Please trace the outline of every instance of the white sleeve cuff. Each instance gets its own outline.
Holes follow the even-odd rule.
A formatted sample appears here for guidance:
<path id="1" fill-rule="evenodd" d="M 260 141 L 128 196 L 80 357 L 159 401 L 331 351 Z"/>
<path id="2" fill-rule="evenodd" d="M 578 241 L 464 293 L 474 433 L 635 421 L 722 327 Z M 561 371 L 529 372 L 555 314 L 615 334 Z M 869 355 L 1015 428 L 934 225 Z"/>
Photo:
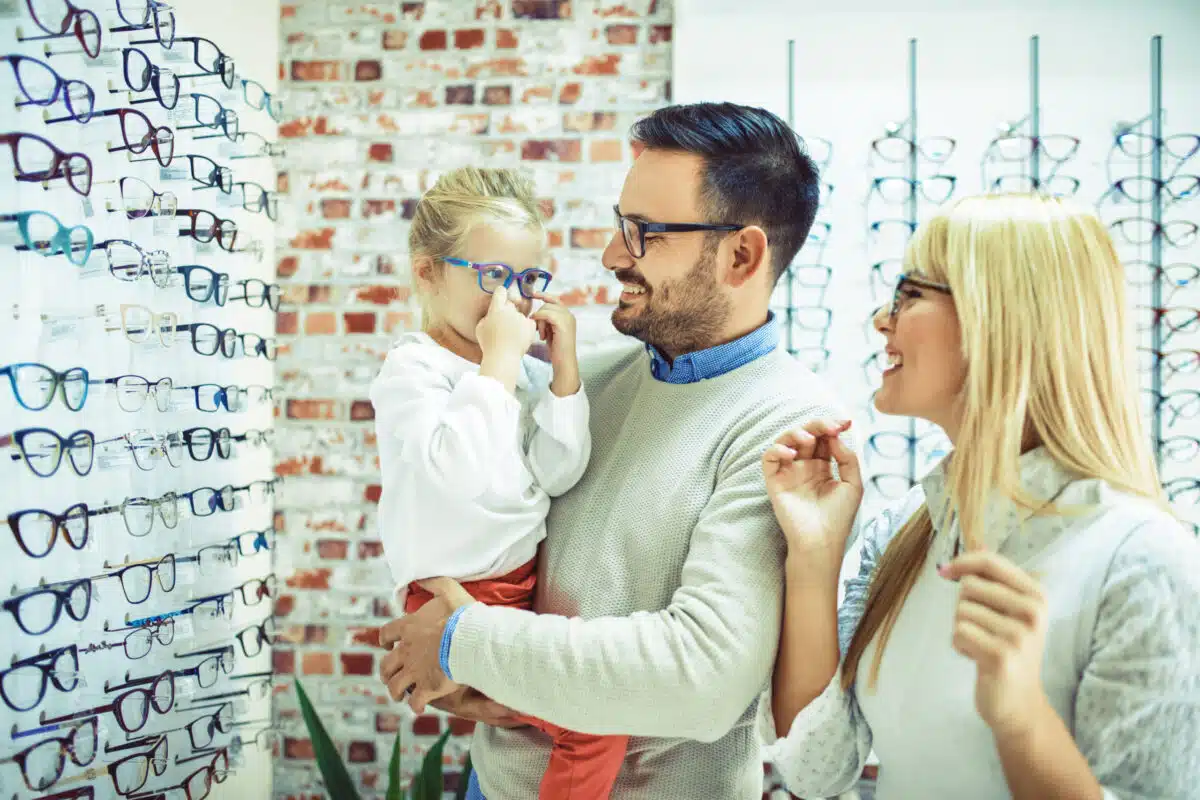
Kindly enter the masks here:
<path id="1" fill-rule="evenodd" d="M 554 440 L 572 449 L 578 448 L 589 435 L 589 404 L 582 382 L 579 389 L 575 394 L 560 398 L 547 388 L 533 410 L 533 418 L 536 425 Z"/>

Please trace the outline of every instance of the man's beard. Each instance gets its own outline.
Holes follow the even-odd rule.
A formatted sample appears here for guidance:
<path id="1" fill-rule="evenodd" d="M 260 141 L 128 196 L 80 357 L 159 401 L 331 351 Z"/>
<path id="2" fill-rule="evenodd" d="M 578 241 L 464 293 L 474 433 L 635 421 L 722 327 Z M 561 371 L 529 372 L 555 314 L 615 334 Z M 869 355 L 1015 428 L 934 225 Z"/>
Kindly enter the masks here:
<path id="1" fill-rule="evenodd" d="M 638 303 L 640 308 L 619 308 L 612 313 L 613 326 L 621 333 L 636 338 L 672 355 L 680 355 L 712 347 L 732 314 L 729 300 L 722 293 L 713 273 L 717 248 L 706 245 L 699 260 L 683 277 L 669 281 L 647 292 Z"/>

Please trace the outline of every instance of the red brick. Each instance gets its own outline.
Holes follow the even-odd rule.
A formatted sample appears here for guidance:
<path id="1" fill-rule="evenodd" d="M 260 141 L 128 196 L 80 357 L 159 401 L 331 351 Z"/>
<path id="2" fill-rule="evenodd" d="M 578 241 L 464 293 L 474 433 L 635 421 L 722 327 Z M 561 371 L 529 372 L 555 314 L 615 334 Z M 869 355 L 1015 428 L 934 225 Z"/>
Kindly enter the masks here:
<path id="1" fill-rule="evenodd" d="M 612 131 L 616 129 L 617 115 L 613 112 L 568 112 L 563 115 L 563 122 L 564 132 Z"/>
<path id="2" fill-rule="evenodd" d="M 320 202 L 321 216 L 327 219 L 349 219 L 351 212 L 351 200 L 339 198 L 323 198 Z"/>
<path id="3" fill-rule="evenodd" d="M 302 631 L 302 641 L 306 644 L 325 644 L 328 640 L 328 625 L 304 625 Z"/>
<path id="4" fill-rule="evenodd" d="M 376 759 L 376 747 L 373 742 L 365 741 L 353 741 L 349 743 L 347 761 L 350 763 L 373 763 Z"/>
<path id="5" fill-rule="evenodd" d="M 274 615 L 280 617 L 286 617 L 291 613 L 295 606 L 295 596 L 291 594 L 280 594 L 275 600 L 273 611 Z"/>
<path id="6" fill-rule="evenodd" d="M 363 676 L 372 675 L 374 672 L 374 656 L 369 653 L 342 653 L 340 656 L 342 667 L 342 673 L 348 676 L 352 675 Z"/>
<path id="7" fill-rule="evenodd" d="M 276 190 L 278 194 L 285 195 L 289 193 L 289 174 L 285 171 L 279 171 L 276 176 Z"/>
<path id="8" fill-rule="evenodd" d="M 500 0 L 480 0 L 476 3 L 475 20 L 492 19 L 500 19 L 503 17 L 504 5 Z"/>
<path id="9" fill-rule="evenodd" d="M 485 105 L 510 105 L 512 101 L 512 87 L 508 85 L 485 86 L 482 102 Z"/>
<path id="10" fill-rule="evenodd" d="M 283 19 L 294 17 L 296 16 L 297 7 L 294 5 L 280 5 L 280 18 Z"/>
<path id="11" fill-rule="evenodd" d="M 571 248 L 602 249 L 607 246 L 612 237 L 612 230 L 608 228 L 571 228 Z"/>
<path id="12" fill-rule="evenodd" d="M 512 14 L 515 19 L 568 19 L 572 18 L 572 12 L 570 0 L 512 0 Z"/>
<path id="13" fill-rule="evenodd" d="M 454 45 L 456 49 L 473 49 L 483 47 L 486 37 L 484 29 L 461 29 L 454 32 Z"/>
<path id="14" fill-rule="evenodd" d="M 294 311 L 281 311 L 276 314 L 276 320 L 275 331 L 277 335 L 295 335 L 298 331 L 298 323 L 299 313 Z"/>
<path id="15" fill-rule="evenodd" d="M 384 553 L 382 543 L 378 541 L 358 541 L 357 556 L 359 560 L 369 560 L 381 558 Z"/>
<path id="16" fill-rule="evenodd" d="M 553 199 L 549 198 L 542 198 L 537 201 L 542 216 L 544 220 L 548 220 L 552 219 L 555 213 L 555 204 Z"/>
<path id="17" fill-rule="evenodd" d="M 564 239 L 562 231 L 558 230 L 547 230 L 547 247 L 552 248 L 558 248 L 563 246 Z"/>
<path id="18" fill-rule="evenodd" d="M 419 42 L 419 47 L 422 51 L 441 50 L 447 49 L 447 32 L 444 30 L 427 30 L 421 36 Z"/>
<path id="19" fill-rule="evenodd" d="M 582 149 L 580 140 L 556 139 L 558 140 L 525 140 L 521 146 L 521 160 L 546 160 L 566 162 L 580 162 Z"/>
<path id="20" fill-rule="evenodd" d="M 397 714 L 385 712 L 376 713 L 375 731 L 380 734 L 396 734 L 399 732 L 401 723 L 403 718 Z"/>
<path id="21" fill-rule="evenodd" d="M 420 20 L 424 17 L 425 2 L 404 2 L 401 4 L 402 18 L 406 20 Z"/>
<path id="22" fill-rule="evenodd" d="M 412 734 L 418 736 L 436 736 L 440 734 L 441 728 L 441 721 L 439 717 L 427 714 L 416 717 L 412 723 Z"/>
<path id="23" fill-rule="evenodd" d="M 595 139 L 589 142 L 589 161 L 594 163 L 609 162 L 619 162 L 622 158 L 622 152 L 623 146 L 621 140 L 611 139 L 602 140 L 600 139 Z"/>
<path id="24" fill-rule="evenodd" d="M 291 80 L 296 81 L 336 81 L 341 79 L 341 62 L 329 60 L 319 60 L 317 61 L 292 61 L 290 70 Z"/>
<path id="25" fill-rule="evenodd" d="M 408 35 L 407 31 L 400 29 L 389 29 L 384 31 L 382 39 L 382 48 L 385 50 L 398 50 L 402 49 L 406 46 Z"/>
<path id="26" fill-rule="evenodd" d="M 328 590 L 330 586 L 330 578 L 332 570 L 328 568 L 315 568 L 304 570 L 298 570 L 291 576 L 285 579 L 286 585 L 291 588 Z"/>
<path id="27" fill-rule="evenodd" d="M 294 651 L 281 648 L 277 646 L 272 648 L 272 664 L 273 672 L 277 674 L 286 675 L 294 674 L 295 670 L 295 655 Z"/>
<path id="28" fill-rule="evenodd" d="M 350 410 L 350 419 L 353 421 L 365 421 L 374 419 L 374 407 L 370 400 L 356 400 L 352 402 Z"/>
<path id="29" fill-rule="evenodd" d="M 330 227 L 314 230 L 303 230 L 298 232 L 297 236 L 289 240 L 289 246 L 294 249 L 331 250 L 335 229 Z"/>
<path id="30" fill-rule="evenodd" d="M 521 58 L 496 58 L 486 61 L 472 64 L 464 71 L 467 78 L 507 76 L 524 76 L 529 74 L 525 60 Z"/>
<path id="31" fill-rule="evenodd" d="M 516 49 L 519 45 L 519 39 L 517 33 L 510 29 L 497 29 L 495 32 L 495 49 Z"/>
<path id="32" fill-rule="evenodd" d="M 391 163 L 394 159 L 394 152 L 392 143 L 371 143 L 368 148 L 367 157 L 369 161 L 385 163 Z"/>
<path id="33" fill-rule="evenodd" d="M 594 9 L 594 15 L 601 17 L 636 17 L 640 15 L 639 11 L 626 5 L 621 0 L 605 3 L 605 0 L 600 0 Z M 653 13 L 652 10 L 646 13 Z"/>
<path id="34" fill-rule="evenodd" d="M 289 737 L 285 737 L 284 742 L 284 756 L 286 759 L 299 760 L 313 760 L 315 756 L 311 740 L 307 739 L 294 739 Z"/>
<path id="35" fill-rule="evenodd" d="M 467 736 L 473 733 L 476 724 L 475 721 L 452 716 L 448 717 L 448 723 L 453 736 Z"/>
<path id="36" fill-rule="evenodd" d="M 602 56 L 589 56 L 573 68 L 574 73 L 584 75 L 618 75 L 621 54 L 608 53 Z"/>
<path id="37" fill-rule="evenodd" d="M 649 44 L 670 43 L 672 40 L 672 25 L 653 25 L 650 30 Z"/>
<path id="38" fill-rule="evenodd" d="M 298 268 L 298 258 L 293 255 L 287 255 L 278 260 L 276 270 L 276 276 L 279 278 L 288 278 L 294 276 Z"/>
<path id="39" fill-rule="evenodd" d="M 379 500 L 380 500 L 382 487 L 378 484 L 367 485 L 364 491 L 364 501 L 369 503 L 378 504 Z"/>
<path id="40" fill-rule="evenodd" d="M 306 675 L 332 675 L 334 670 L 333 653 L 326 651 L 309 651 L 301 654 L 301 672 Z"/>
<path id="41" fill-rule="evenodd" d="M 353 290 L 353 298 L 356 303 L 368 303 L 376 305 L 387 305 L 396 301 L 401 301 L 408 298 L 402 296 L 401 286 L 393 285 L 375 285 L 371 286 L 362 286 Z"/>
<path id="42" fill-rule="evenodd" d="M 605 30 L 606 37 L 608 45 L 635 45 L 637 42 L 639 29 L 637 25 L 629 24 L 616 24 L 607 26 Z"/>
<path id="43" fill-rule="evenodd" d="M 449 86 L 445 87 L 445 105 L 473 105 L 475 97 L 475 88 L 473 84 L 464 84 L 466 85 Z"/>
<path id="44" fill-rule="evenodd" d="M 316 420 L 321 419 L 329 420 L 334 419 L 337 401 L 333 400 L 313 399 L 291 399 L 287 399 L 287 417 L 291 419 Z"/>
<path id="45" fill-rule="evenodd" d="M 558 101 L 561 104 L 573 104 L 578 101 L 582 93 L 582 85 L 577 82 L 565 83 L 559 92 Z"/>
<path id="46" fill-rule="evenodd" d="M 310 312 L 305 314 L 304 331 L 305 335 L 331 335 L 337 333 L 337 319 L 335 314 L 331 312 Z"/>
<path id="47" fill-rule="evenodd" d="M 355 627 L 348 629 L 351 645 L 365 645 L 373 647 L 380 647 L 380 628 L 376 626 L 374 627 Z"/>
<path id="48" fill-rule="evenodd" d="M 358 60 L 355 66 L 355 81 L 371 81 L 380 80 L 382 73 L 382 66 L 380 60 Z"/>
<path id="49" fill-rule="evenodd" d="M 348 312 L 343 315 L 346 334 L 370 334 L 375 332 L 376 320 L 375 312 Z"/>
<path id="50" fill-rule="evenodd" d="M 372 600 L 372 615 L 377 618 L 393 619 L 395 615 L 391 606 L 387 599 L 377 597 Z"/>
<path id="51" fill-rule="evenodd" d="M 327 560 L 343 560 L 347 558 L 349 550 L 349 542 L 345 540 L 335 539 L 321 539 L 316 541 L 317 552 L 320 559 Z"/>

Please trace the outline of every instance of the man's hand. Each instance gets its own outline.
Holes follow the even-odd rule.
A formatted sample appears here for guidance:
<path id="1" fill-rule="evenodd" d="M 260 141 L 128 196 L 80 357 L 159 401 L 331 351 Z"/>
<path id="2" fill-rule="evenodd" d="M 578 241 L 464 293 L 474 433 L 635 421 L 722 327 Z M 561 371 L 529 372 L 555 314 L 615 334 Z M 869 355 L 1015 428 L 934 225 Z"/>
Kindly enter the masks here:
<path id="1" fill-rule="evenodd" d="M 380 661 L 380 677 L 394 700 L 401 700 L 409 692 L 408 703 L 415 713 L 421 714 L 428 703 L 451 693 L 459 688 L 441 669 L 439 655 L 442 637 L 447 621 L 456 609 L 474 601 L 457 582 L 447 578 L 436 578 L 419 583 L 435 596 L 416 612 L 388 623 L 381 628 L 380 637 L 381 647 L 389 651 Z"/>
<path id="2" fill-rule="evenodd" d="M 510 728 L 521 727 L 529 724 L 520 720 L 515 711 L 496 702 L 471 687 L 462 686 L 450 694 L 429 704 L 458 717 L 497 727 Z"/>

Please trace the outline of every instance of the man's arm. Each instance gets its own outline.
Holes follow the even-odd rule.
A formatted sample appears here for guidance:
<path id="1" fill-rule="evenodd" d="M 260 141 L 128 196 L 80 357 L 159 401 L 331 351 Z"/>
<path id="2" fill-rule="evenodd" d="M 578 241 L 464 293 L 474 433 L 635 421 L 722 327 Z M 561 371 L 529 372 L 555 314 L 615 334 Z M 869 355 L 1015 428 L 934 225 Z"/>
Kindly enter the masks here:
<path id="1" fill-rule="evenodd" d="M 474 687 L 500 703 L 567 728 L 587 733 L 689 738 L 710 742 L 726 735 L 767 684 L 778 642 L 781 609 L 784 544 L 766 495 L 761 468 L 761 448 L 749 444 L 723 468 L 715 490 L 696 525 L 678 589 L 664 610 L 586 620 L 471 604 L 458 617 L 448 661 L 455 681 Z M 747 433 L 746 442 L 761 442 L 764 448 L 787 424 L 777 420 Z"/>

